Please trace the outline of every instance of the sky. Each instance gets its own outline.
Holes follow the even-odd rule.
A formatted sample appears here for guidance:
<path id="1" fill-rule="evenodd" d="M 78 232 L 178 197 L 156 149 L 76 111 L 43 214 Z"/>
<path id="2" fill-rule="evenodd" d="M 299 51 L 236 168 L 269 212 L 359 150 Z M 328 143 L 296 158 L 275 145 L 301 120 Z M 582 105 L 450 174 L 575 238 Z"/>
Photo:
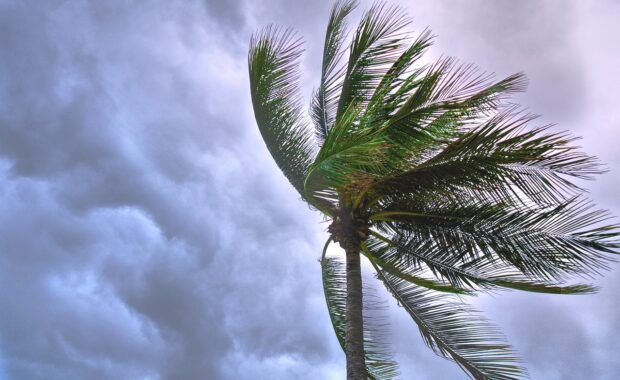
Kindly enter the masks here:
<path id="1" fill-rule="evenodd" d="M 307 102 L 319 76 L 321 46 L 331 2 L 242 0 L 98 1 L 0 1 L 0 380 L 60 379 L 344 379 L 344 356 L 333 333 L 324 302 L 318 262 L 328 227 L 318 214 L 303 204 L 269 156 L 254 121 L 249 94 L 246 57 L 250 33 L 270 23 L 293 27 L 306 39 L 302 83 Z M 620 51 L 618 47 L 620 2 L 616 0 L 583 1 L 555 0 L 490 1 L 418 0 L 401 2 L 413 18 L 412 32 L 430 27 L 438 38 L 428 57 L 455 56 L 499 77 L 523 70 L 529 77 L 529 90 L 516 99 L 546 122 L 584 137 L 579 145 L 608 164 L 610 172 L 587 185 L 596 204 L 620 216 L 620 154 L 620 109 L 616 92 L 620 85 Z M 578 379 L 619 379 L 620 265 L 613 265 L 610 273 L 594 282 L 603 288 L 594 296 L 553 296 L 506 292 L 469 300 L 500 327 L 524 359 L 532 378 L 551 380 Z M 465 375 L 452 363 L 435 356 L 425 347 L 416 328 L 405 312 L 390 300 L 388 304 L 393 346 L 404 379 L 465 379 Z"/>

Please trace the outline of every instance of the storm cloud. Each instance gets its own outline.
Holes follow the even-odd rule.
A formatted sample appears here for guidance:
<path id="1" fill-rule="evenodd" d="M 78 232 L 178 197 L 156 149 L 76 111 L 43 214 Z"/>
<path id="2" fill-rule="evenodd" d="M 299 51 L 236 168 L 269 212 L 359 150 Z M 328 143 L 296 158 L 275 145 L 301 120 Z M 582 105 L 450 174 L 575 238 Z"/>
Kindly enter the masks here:
<path id="1" fill-rule="evenodd" d="M 303 82 L 307 97 L 318 79 L 321 45 L 331 1 L 311 5 L 301 1 L 0 1 L 0 379 L 343 379 L 344 357 L 332 330 L 323 297 L 318 260 L 326 235 L 321 217 L 303 204 L 272 161 L 255 126 L 249 97 L 246 56 L 250 33 L 272 22 L 296 28 L 306 41 Z M 580 144 L 608 164 L 610 173 L 587 185 L 598 204 L 620 215 L 617 141 L 620 137 L 620 108 L 615 94 L 620 86 L 620 55 L 616 38 L 620 33 L 620 3 L 616 1 L 429 1 L 401 2 L 414 18 L 413 30 L 430 27 L 438 37 L 430 55 L 452 55 L 501 76 L 524 70 L 530 79 L 529 91 L 517 99 L 541 118 L 584 137 Z M 620 271 L 616 264 L 606 277 L 596 281 L 603 289 L 595 296 L 546 296 L 511 292 L 471 300 L 499 325 L 523 357 L 534 379 L 615 379 L 619 377 Z M 426 350 L 413 323 L 394 303 L 389 303 L 394 346 L 404 379 L 464 379 L 460 369 Z"/>

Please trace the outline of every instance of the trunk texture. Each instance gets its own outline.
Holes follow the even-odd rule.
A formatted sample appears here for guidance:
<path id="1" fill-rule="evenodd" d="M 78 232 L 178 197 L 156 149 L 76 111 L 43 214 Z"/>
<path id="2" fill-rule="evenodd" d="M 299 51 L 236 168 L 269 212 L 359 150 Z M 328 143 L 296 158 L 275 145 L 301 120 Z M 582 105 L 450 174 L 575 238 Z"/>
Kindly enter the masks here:
<path id="1" fill-rule="evenodd" d="M 363 312 L 362 285 L 360 261 L 359 244 L 355 247 L 347 247 L 346 252 L 346 267 L 347 289 L 345 335 L 345 341 L 347 369 L 347 380 L 367 380 L 364 355 L 363 332 Z"/>

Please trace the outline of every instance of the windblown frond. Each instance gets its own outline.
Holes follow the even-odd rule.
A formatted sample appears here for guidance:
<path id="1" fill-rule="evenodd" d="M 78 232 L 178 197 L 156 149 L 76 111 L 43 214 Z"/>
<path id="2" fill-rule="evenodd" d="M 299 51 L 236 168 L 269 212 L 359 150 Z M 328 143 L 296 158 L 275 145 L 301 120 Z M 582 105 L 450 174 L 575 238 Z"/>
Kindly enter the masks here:
<path id="1" fill-rule="evenodd" d="M 365 106 L 377 86 L 390 67 L 403 51 L 405 39 L 404 28 L 411 22 L 401 8 L 388 6 L 384 3 L 379 2 L 374 4 L 364 15 L 354 35 L 350 48 L 348 63 L 342 86 L 342 91 L 339 101 L 337 113 L 337 119 L 347 110 L 352 102 Z"/>
<path id="2" fill-rule="evenodd" d="M 339 118 L 334 126 L 329 132 L 326 139 L 308 173 L 305 184 L 306 193 L 309 199 L 323 196 L 337 203 L 339 194 L 352 189 L 349 187 L 360 181 L 373 181 L 373 174 L 386 170 L 383 166 L 385 162 L 381 157 L 386 145 L 383 137 L 374 133 L 369 126 L 362 126 L 355 122 L 363 110 L 352 103 L 348 110 Z M 377 159 L 368 160 L 369 154 Z"/>
<path id="3" fill-rule="evenodd" d="M 481 72 L 473 65 L 458 65 L 454 59 L 448 58 L 439 61 L 429 67 L 421 78 L 419 72 L 413 72 L 413 79 L 407 87 L 388 103 L 394 110 L 381 126 L 400 153 L 396 158 L 402 160 L 402 167 L 406 172 L 414 163 L 419 163 L 439 151 L 468 128 L 470 124 L 488 116 L 501 105 L 501 101 L 511 94 L 522 90 L 525 85 L 524 76 L 517 74 L 497 82 L 491 82 L 492 76 Z"/>
<path id="4" fill-rule="evenodd" d="M 339 96 L 342 88 L 342 78 L 346 66 L 341 65 L 341 61 L 344 51 L 343 46 L 347 28 L 346 21 L 347 16 L 352 12 L 357 5 L 357 1 L 351 0 L 339 0 L 333 6 L 328 23 L 324 45 L 321 81 L 320 85 L 314 96 L 311 109 L 311 113 L 315 124 L 318 139 L 322 142 L 325 138 L 335 119 Z"/>
<path id="5" fill-rule="evenodd" d="M 391 357 L 388 345 L 385 341 L 386 337 L 386 323 L 375 315 L 377 304 L 368 295 L 368 290 L 366 288 L 364 298 L 364 340 L 365 360 L 369 380 L 394 379 L 398 374 L 398 367 Z M 346 275 L 343 262 L 336 258 L 323 257 L 321 261 L 324 292 L 328 310 L 334 330 L 341 346 L 345 351 L 345 332 L 346 288 Z"/>
<path id="6" fill-rule="evenodd" d="M 506 288 L 524 291 L 557 294 L 589 294 L 596 291 L 595 287 L 582 284 L 570 285 L 533 278 L 522 273 L 516 268 L 499 260 L 486 258 L 466 259 L 468 257 L 463 248 L 455 247 L 447 251 L 430 239 L 424 240 L 416 236 L 412 236 L 408 239 L 401 237 L 398 241 L 391 240 L 375 232 L 368 245 L 375 255 L 395 268 L 403 271 L 408 270 L 414 270 L 421 273 L 428 271 L 437 278 L 446 281 L 459 289 L 484 290 L 494 290 L 498 288 Z"/>
<path id="7" fill-rule="evenodd" d="M 400 174 L 386 177 L 373 185 L 377 197 L 420 192 L 426 193 L 439 192 L 443 193 L 458 192 L 464 190 L 483 194 L 496 201 L 505 201 L 509 199 L 535 202 L 539 204 L 554 204 L 582 191 L 570 178 L 588 179 L 605 171 L 597 160 L 580 152 L 571 143 L 576 139 L 566 133 L 548 133 L 549 126 L 525 129 L 534 116 L 521 113 L 513 107 L 509 107 L 484 123 L 471 129 L 456 133 L 439 147 L 431 142 L 427 142 L 427 151 L 421 153 L 410 169 Z"/>
<path id="8" fill-rule="evenodd" d="M 422 66 L 416 70 L 413 66 L 432 43 L 432 36 L 430 31 L 426 30 L 406 49 L 402 53 L 394 62 L 381 79 L 368 103 L 365 116 L 369 123 L 381 126 L 383 122 L 401 106 L 408 94 L 407 89 L 424 70 Z"/>
<path id="9" fill-rule="evenodd" d="M 284 30 L 270 26 L 251 38 L 248 60 L 251 93 L 255 117 L 264 141 L 277 164 L 291 183 L 304 199 L 303 183 L 313 157 L 311 135 L 308 131 L 301 116 L 301 100 L 298 87 L 298 60 L 302 51 L 301 42 L 290 29 Z"/>
<path id="10" fill-rule="evenodd" d="M 418 326 L 425 343 L 439 356 L 455 361 L 460 367 L 474 379 L 505 380 L 520 379 L 526 377 L 526 373 L 513 350 L 504 341 L 497 328 L 483 319 L 480 314 L 469 307 L 453 298 L 421 288 L 375 267 L 378 277 L 398 302 L 407 312 Z"/>
<path id="11" fill-rule="evenodd" d="M 380 244 L 372 244 L 369 246 L 362 242 L 362 248 L 365 255 L 370 261 L 372 263 L 383 270 L 403 280 L 422 287 L 432 290 L 456 294 L 468 294 L 468 291 L 453 285 L 432 279 L 422 277 L 418 272 L 420 268 L 402 266 L 402 265 L 395 264 L 393 260 L 386 260 L 384 252 L 386 247 L 380 247 Z"/>
<path id="12" fill-rule="evenodd" d="M 481 261 L 488 261 L 493 265 L 509 265 L 524 275 L 544 282 L 565 280 L 572 275 L 586 276 L 604 269 L 620 247 L 618 240 L 618 226 L 603 223 L 609 216 L 607 212 L 593 209 L 592 204 L 584 199 L 572 198 L 556 206 L 532 208 L 520 207 L 503 204 L 491 204 L 469 203 L 464 199 L 459 203 L 439 203 L 427 202 L 409 203 L 405 209 L 389 208 L 370 217 L 380 226 L 387 221 L 395 237 L 395 243 L 407 250 L 417 249 L 419 245 L 429 244 L 435 257 L 445 261 L 443 257 L 450 256 L 450 264 L 477 265 Z"/>

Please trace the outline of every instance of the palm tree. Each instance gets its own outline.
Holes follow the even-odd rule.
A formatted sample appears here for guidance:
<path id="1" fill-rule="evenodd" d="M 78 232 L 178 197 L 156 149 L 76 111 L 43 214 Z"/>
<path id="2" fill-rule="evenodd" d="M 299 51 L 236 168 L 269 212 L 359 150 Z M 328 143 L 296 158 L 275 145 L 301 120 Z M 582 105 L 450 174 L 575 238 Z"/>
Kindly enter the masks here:
<path id="1" fill-rule="evenodd" d="M 344 43 L 347 35 L 346 20 L 357 4 L 354 0 L 337 1 L 330 14 L 323 53 L 321 81 L 312 98 L 310 115 L 315 128 L 314 137 L 302 112 L 298 81 L 302 42 L 291 30 L 270 26 L 252 37 L 248 58 L 252 100 L 257 123 L 270 154 L 303 200 L 331 221 L 321 262 L 326 303 L 334 329 L 346 356 L 348 379 L 385 379 L 399 375 L 385 343 L 382 326 L 367 308 L 376 303 L 361 285 L 361 255 L 366 259 L 378 278 L 416 323 L 426 344 L 437 354 L 457 363 L 473 379 L 515 379 L 528 376 L 513 350 L 505 343 L 495 327 L 461 301 L 463 295 L 497 291 L 502 288 L 557 294 L 588 294 L 596 290 L 592 285 L 575 283 L 603 270 L 618 251 L 618 226 L 604 223 L 608 216 L 585 199 L 577 182 L 604 171 L 598 160 L 577 150 L 569 133 L 552 131 L 551 126 L 530 126 L 537 119 L 507 100 L 511 94 L 524 90 L 526 79 L 520 73 L 498 81 L 474 67 L 446 57 L 427 64 L 420 63 L 433 38 L 428 30 L 414 38 L 403 31 L 411 22 L 400 8 L 377 3 L 364 14 L 348 45 Z M 345 252 L 344 259 L 325 255 L 330 242 L 337 242 Z"/>

